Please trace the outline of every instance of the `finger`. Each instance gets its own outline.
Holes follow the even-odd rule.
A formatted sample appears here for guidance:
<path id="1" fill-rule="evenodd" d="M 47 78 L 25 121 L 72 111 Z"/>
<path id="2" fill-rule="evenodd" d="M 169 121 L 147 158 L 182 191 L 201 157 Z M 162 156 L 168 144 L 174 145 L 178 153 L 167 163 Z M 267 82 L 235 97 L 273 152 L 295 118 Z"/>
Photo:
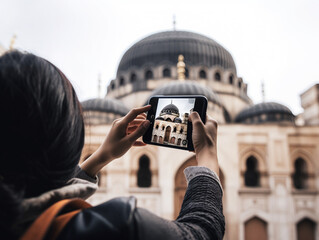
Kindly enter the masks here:
<path id="1" fill-rule="evenodd" d="M 209 124 L 213 124 L 216 129 L 218 127 L 218 123 L 217 120 L 214 119 L 208 115 L 206 117 L 206 125 Z"/>
<path id="2" fill-rule="evenodd" d="M 205 131 L 205 127 L 198 113 L 196 112 L 194 112 L 190 114 L 190 118 L 192 123 L 193 129 L 195 131 L 203 132 Z"/>
<path id="3" fill-rule="evenodd" d="M 127 137 L 129 141 L 134 142 L 140 137 L 144 134 L 149 127 L 150 126 L 150 122 L 147 120 L 145 121 L 133 132 L 129 135 Z"/>
<path id="4" fill-rule="evenodd" d="M 137 119 L 146 119 L 146 115 L 147 117 L 146 113 L 141 113 L 143 114 L 139 114 L 136 118 Z"/>
<path id="5" fill-rule="evenodd" d="M 145 146 L 148 144 L 143 143 L 145 142 L 139 141 L 135 141 L 133 145 L 134 146 Z"/>
<path id="6" fill-rule="evenodd" d="M 139 124 L 143 122 L 144 121 L 146 120 L 144 119 L 136 119 L 138 118 L 135 119 L 128 124 L 128 126 Z"/>
<path id="7" fill-rule="evenodd" d="M 121 123 L 126 124 L 126 125 L 132 121 L 140 114 L 147 111 L 151 108 L 151 105 L 147 105 L 147 106 L 132 109 L 121 121 Z"/>
<path id="8" fill-rule="evenodd" d="M 133 127 L 129 127 L 127 130 L 127 134 L 130 134 L 135 131 L 138 127 L 139 126 L 135 126 Z"/>

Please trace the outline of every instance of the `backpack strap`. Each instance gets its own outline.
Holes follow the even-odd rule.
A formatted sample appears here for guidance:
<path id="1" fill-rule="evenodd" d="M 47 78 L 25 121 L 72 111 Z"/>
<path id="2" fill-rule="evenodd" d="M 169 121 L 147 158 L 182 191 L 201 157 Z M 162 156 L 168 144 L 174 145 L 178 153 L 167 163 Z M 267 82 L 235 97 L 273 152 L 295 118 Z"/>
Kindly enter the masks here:
<path id="1" fill-rule="evenodd" d="M 22 236 L 19 240 L 41 240 L 45 238 L 48 239 L 56 239 L 59 234 L 65 226 L 72 218 L 74 216 L 78 213 L 83 209 L 92 207 L 91 205 L 83 200 L 79 199 L 68 199 L 66 200 L 62 200 L 54 204 L 42 213 L 32 224 Z"/>

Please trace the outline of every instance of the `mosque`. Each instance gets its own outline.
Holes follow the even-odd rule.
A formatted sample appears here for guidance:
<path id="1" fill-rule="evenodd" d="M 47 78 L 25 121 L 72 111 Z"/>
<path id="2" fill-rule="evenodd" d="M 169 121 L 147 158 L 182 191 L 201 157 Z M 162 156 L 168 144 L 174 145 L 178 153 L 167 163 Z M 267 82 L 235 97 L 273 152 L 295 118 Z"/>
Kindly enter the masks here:
<path id="1" fill-rule="evenodd" d="M 164 144 L 168 145 L 181 146 L 187 148 L 187 125 L 189 113 L 184 113 L 183 119 L 180 118 L 180 113 L 178 107 L 172 103 L 165 106 L 161 111 L 158 117 L 155 118 L 154 128 L 152 132 L 152 142 Z"/>
<path id="2" fill-rule="evenodd" d="M 296 116 L 284 105 L 274 102 L 254 103 L 247 94 L 247 85 L 241 76 L 237 75 L 236 66 L 232 56 L 222 45 L 203 35 L 191 32 L 174 30 L 156 33 L 144 38 L 131 46 L 124 54 L 117 69 L 116 78 L 109 83 L 106 96 L 82 102 L 86 127 L 85 146 L 82 153 L 81 162 L 90 156 L 98 147 L 110 129 L 114 120 L 125 115 L 131 108 L 144 105 L 152 95 L 204 95 L 208 100 L 208 114 L 212 116 L 219 122 L 218 143 L 218 153 L 220 168 L 220 176 L 224 191 L 224 214 L 226 218 L 226 230 L 225 239 L 233 240 L 267 239 L 276 240 L 291 239 L 295 240 L 308 239 L 319 239 L 319 193 L 319 83 L 301 94 L 301 104 L 304 110 L 300 115 Z M 187 151 L 148 145 L 133 148 L 126 154 L 103 169 L 99 176 L 100 180 L 99 190 L 89 201 L 94 204 L 116 197 L 134 195 L 138 200 L 138 206 L 146 208 L 158 215 L 168 219 L 177 218 L 186 188 L 186 183 L 183 173 L 185 167 L 196 164 L 194 154 Z M 173 113 L 177 111 L 173 105 L 166 106 L 164 113 Z M 169 135 L 182 134 L 178 128 L 174 134 L 174 124 L 169 129 Z M 186 115 L 175 121 L 183 123 Z M 174 143 L 179 137 L 183 143 L 182 136 L 175 136 Z"/>

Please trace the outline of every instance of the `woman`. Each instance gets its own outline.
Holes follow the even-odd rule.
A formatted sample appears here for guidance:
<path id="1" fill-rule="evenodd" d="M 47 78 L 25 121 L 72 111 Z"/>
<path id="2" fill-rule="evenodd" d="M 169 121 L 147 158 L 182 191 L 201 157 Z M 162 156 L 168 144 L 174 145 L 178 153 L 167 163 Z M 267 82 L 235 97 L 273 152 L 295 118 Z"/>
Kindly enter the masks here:
<path id="1" fill-rule="evenodd" d="M 78 163 L 84 142 L 84 127 L 81 107 L 71 84 L 62 72 L 51 63 L 34 55 L 13 51 L 0 57 L 0 105 L 1 115 L 0 122 L 2 142 L 0 152 L 0 232 L 4 239 L 15 239 L 21 237 L 35 219 L 50 206 L 62 199 L 77 198 L 88 198 L 96 189 L 96 175 L 105 165 L 124 154 L 133 146 L 142 146 L 145 144 L 137 140 L 146 132 L 150 122 L 145 119 L 145 113 L 151 106 L 133 109 L 126 116 L 115 121 L 107 137 L 97 151 L 79 167 Z M 216 144 L 217 132 L 217 123 L 209 117 L 204 125 L 197 113 L 191 113 L 190 118 L 193 125 L 193 140 L 198 166 L 185 169 L 188 187 L 179 217 L 174 221 L 168 221 L 154 215 L 146 210 L 136 207 L 135 198 L 117 198 L 97 206 L 83 210 L 72 218 L 59 235 L 58 239 L 201 239 L 223 239 L 225 225 L 222 210 L 222 190 L 217 174 L 219 169 L 218 165 Z"/>

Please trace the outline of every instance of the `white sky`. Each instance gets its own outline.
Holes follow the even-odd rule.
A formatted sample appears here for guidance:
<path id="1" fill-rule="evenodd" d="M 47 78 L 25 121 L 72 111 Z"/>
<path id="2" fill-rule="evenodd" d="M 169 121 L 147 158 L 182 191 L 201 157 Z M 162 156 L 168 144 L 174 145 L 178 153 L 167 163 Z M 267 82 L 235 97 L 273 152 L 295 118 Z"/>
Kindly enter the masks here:
<path id="1" fill-rule="evenodd" d="M 155 117 L 156 119 L 159 115 L 161 110 L 166 106 L 172 103 L 179 109 L 180 116 L 179 116 L 182 120 L 183 118 L 184 113 L 190 113 L 190 111 L 193 107 L 194 109 L 195 98 L 190 98 L 188 99 L 159 99 L 158 104 L 156 111 Z"/>
<path id="2" fill-rule="evenodd" d="M 84 1 L 76 0 L 0 0 L 0 44 L 8 49 L 12 35 L 17 34 L 15 47 L 21 50 L 26 50 L 46 58 L 58 66 L 69 78 L 74 85 L 81 101 L 98 95 L 98 77 L 100 73 L 103 85 L 103 97 L 106 91 L 104 86 L 116 76 L 117 65 L 124 53 L 129 47 L 142 38 L 156 32 L 172 29 L 172 15 L 176 15 L 176 29 L 196 32 L 208 36 L 223 45 L 232 55 L 236 63 L 238 75 L 248 84 L 248 93 L 255 103 L 262 101 L 261 90 L 261 80 L 265 82 L 266 101 L 274 101 L 287 105 L 296 114 L 301 111 L 299 94 L 314 84 L 319 82 L 319 45 L 319 1 L 315 0 L 226 0 L 222 1 L 212 0 L 199 0 L 195 1 L 183 0 L 170 0 L 152 1 L 146 0 L 124 1 L 88 0 Z"/>

